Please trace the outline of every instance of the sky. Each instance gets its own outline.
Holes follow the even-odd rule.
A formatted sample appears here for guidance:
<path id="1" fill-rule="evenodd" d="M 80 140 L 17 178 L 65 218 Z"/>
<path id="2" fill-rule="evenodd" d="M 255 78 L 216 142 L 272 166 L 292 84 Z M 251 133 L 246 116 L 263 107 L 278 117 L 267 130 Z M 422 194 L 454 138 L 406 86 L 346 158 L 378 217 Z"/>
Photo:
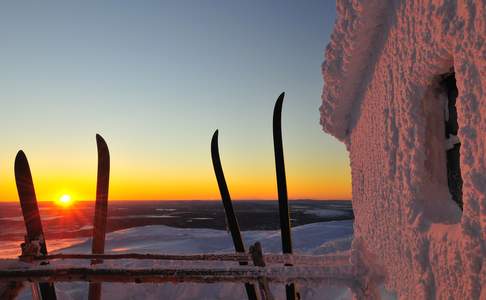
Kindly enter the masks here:
<path id="1" fill-rule="evenodd" d="M 220 199 L 211 163 L 210 140 L 215 129 L 219 129 L 219 144 L 222 164 L 233 199 L 277 199 L 272 136 L 272 115 L 274 102 L 281 92 L 286 91 L 282 118 L 289 199 L 351 199 L 349 156 L 342 144 L 321 130 L 318 111 L 323 83 L 320 67 L 335 19 L 335 2 L 330 0 L 280 1 L 190 1 L 173 1 L 21 1 L 3 2 L 0 6 L 0 141 L 0 201 L 18 201 L 13 170 L 14 157 L 19 149 L 24 150 L 29 160 L 39 201 L 52 201 L 67 193 L 77 200 L 89 200 L 95 197 L 97 160 L 95 134 L 100 133 L 109 144 L 111 155 L 110 200 Z"/>

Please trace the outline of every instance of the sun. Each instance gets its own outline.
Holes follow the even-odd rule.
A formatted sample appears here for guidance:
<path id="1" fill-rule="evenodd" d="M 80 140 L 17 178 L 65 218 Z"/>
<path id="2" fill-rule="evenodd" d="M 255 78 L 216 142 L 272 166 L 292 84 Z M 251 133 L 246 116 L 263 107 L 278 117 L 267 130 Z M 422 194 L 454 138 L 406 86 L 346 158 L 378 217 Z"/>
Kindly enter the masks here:
<path id="1" fill-rule="evenodd" d="M 62 207 L 68 207 L 72 205 L 73 201 L 71 196 L 67 194 L 63 194 L 56 202 L 56 204 Z"/>

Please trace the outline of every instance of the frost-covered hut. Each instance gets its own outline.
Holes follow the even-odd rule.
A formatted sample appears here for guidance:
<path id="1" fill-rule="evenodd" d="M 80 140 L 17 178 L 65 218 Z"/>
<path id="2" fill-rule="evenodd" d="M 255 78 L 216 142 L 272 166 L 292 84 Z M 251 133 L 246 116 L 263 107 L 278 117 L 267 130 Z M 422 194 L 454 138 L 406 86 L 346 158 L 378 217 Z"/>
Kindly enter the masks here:
<path id="1" fill-rule="evenodd" d="M 321 122 L 324 130 L 347 145 L 352 172 L 353 209 L 355 214 L 355 238 L 360 239 L 386 274 L 386 287 L 397 292 L 400 299 L 486 299 L 486 24 L 486 1 L 424 0 L 338 0 L 336 22 L 323 66 L 324 88 L 322 97 Z"/>

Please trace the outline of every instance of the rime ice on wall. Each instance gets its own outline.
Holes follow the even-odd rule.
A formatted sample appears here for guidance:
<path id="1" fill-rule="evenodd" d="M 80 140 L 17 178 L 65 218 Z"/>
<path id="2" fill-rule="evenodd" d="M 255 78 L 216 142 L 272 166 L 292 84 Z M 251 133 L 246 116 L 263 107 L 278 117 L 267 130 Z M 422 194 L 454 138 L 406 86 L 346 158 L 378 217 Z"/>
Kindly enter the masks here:
<path id="1" fill-rule="evenodd" d="M 486 299 L 486 43 L 486 1 L 418 0 L 337 0 L 337 19 L 323 66 L 324 89 L 322 97 L 321 122 L 323 129 L 345 143 L 350 153 L 353 187 L 353 205 L 355 213 L 355 236 L 364 239 L 367 249 L 375 254 L 387 275 L 386 286 L 397 291 L 401 299 Z M 462 172 L 464 209 L 463 214 L 452 200 L 448 190 L 444 164 L 443 109 L 439 75 L 449 72 L 454 68 L 459 94 L 457 101 Z"/>

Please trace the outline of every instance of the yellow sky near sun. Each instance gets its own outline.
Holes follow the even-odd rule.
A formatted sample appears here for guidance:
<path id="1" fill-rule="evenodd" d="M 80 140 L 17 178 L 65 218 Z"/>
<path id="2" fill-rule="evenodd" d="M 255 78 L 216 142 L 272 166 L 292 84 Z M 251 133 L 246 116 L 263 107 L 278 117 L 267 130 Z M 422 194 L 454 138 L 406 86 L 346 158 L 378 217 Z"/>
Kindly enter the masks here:
<path id="1" fill-rule="evenodd" d="M 136 143 L 110 137 L 107 141 L 110 150 L 111 164 L 109 198 L 115 200 L 218 200 L 220 196 L 211 161 L 209 142 L 194 150 L 181 147 L 143 147 Z M 93 138 L 88 142 L 80 143 L 76 142 L 62 143 L 63 137 L 46 144 L 27 141 L 23 147 L 26 154 L 32 171 L 38 201 L 56 201 L 63 195 L 70 195 L 73 200 L 91 200 L 95 199 L 97 164 L 96 145 Z M 320 144 L 316 147 L 305 147 L 289 143 L 285 150 L 285 161 L 289 199 L 351 199 L 351 180 L 349 164 L 344 147 L 333 150 Z M 274 158 L 271 140 L 264 143 L 259 149 L 236 147 L 235 143 L 224 140 L 220 145 L 221 160 L 232 199 L 257 199 L 268 200 L 277 198 Z M 0 201 L 18 201 L 13 169 L 17 146 L 13 144 L 3 148 L 0 157 Z"/>
<path id="2" fill-rule="evenodd" d="M 206 166 L 197 166 L 192 170 L 170 166 L 171 170 L 155 165 L 137 169 L 129 164 L 112 164 L 109 197 L 114 200 L 202 200 L 219 199 L 219 193 L 216 180 L 209 160 Z M 54 169 L 48 167 L 49 163 L 31 163 L 32 170 L 38 201 L 55 201 L 63 195 L 69 195 L 75 200 L 91 200 L 95 198 L 96 184 L 96 161 L 77 163 L 73 166 Z M 349 168 L 337 168 L 317 173 L 315 169 L 289 164 L 287 168 L 287 176 L 289 199 L 351 199 Z M 237 168 L 231 163 L 232 168 L 225 168 L 225 173 L 232 199 L 276 199 L 276 181 L 272 163 L 253 172 L 250 166 Z M 0 180 L 0 200 L 5 201 L 17 201 L 18 198 L 13 174 L 6 180 Z"/>

